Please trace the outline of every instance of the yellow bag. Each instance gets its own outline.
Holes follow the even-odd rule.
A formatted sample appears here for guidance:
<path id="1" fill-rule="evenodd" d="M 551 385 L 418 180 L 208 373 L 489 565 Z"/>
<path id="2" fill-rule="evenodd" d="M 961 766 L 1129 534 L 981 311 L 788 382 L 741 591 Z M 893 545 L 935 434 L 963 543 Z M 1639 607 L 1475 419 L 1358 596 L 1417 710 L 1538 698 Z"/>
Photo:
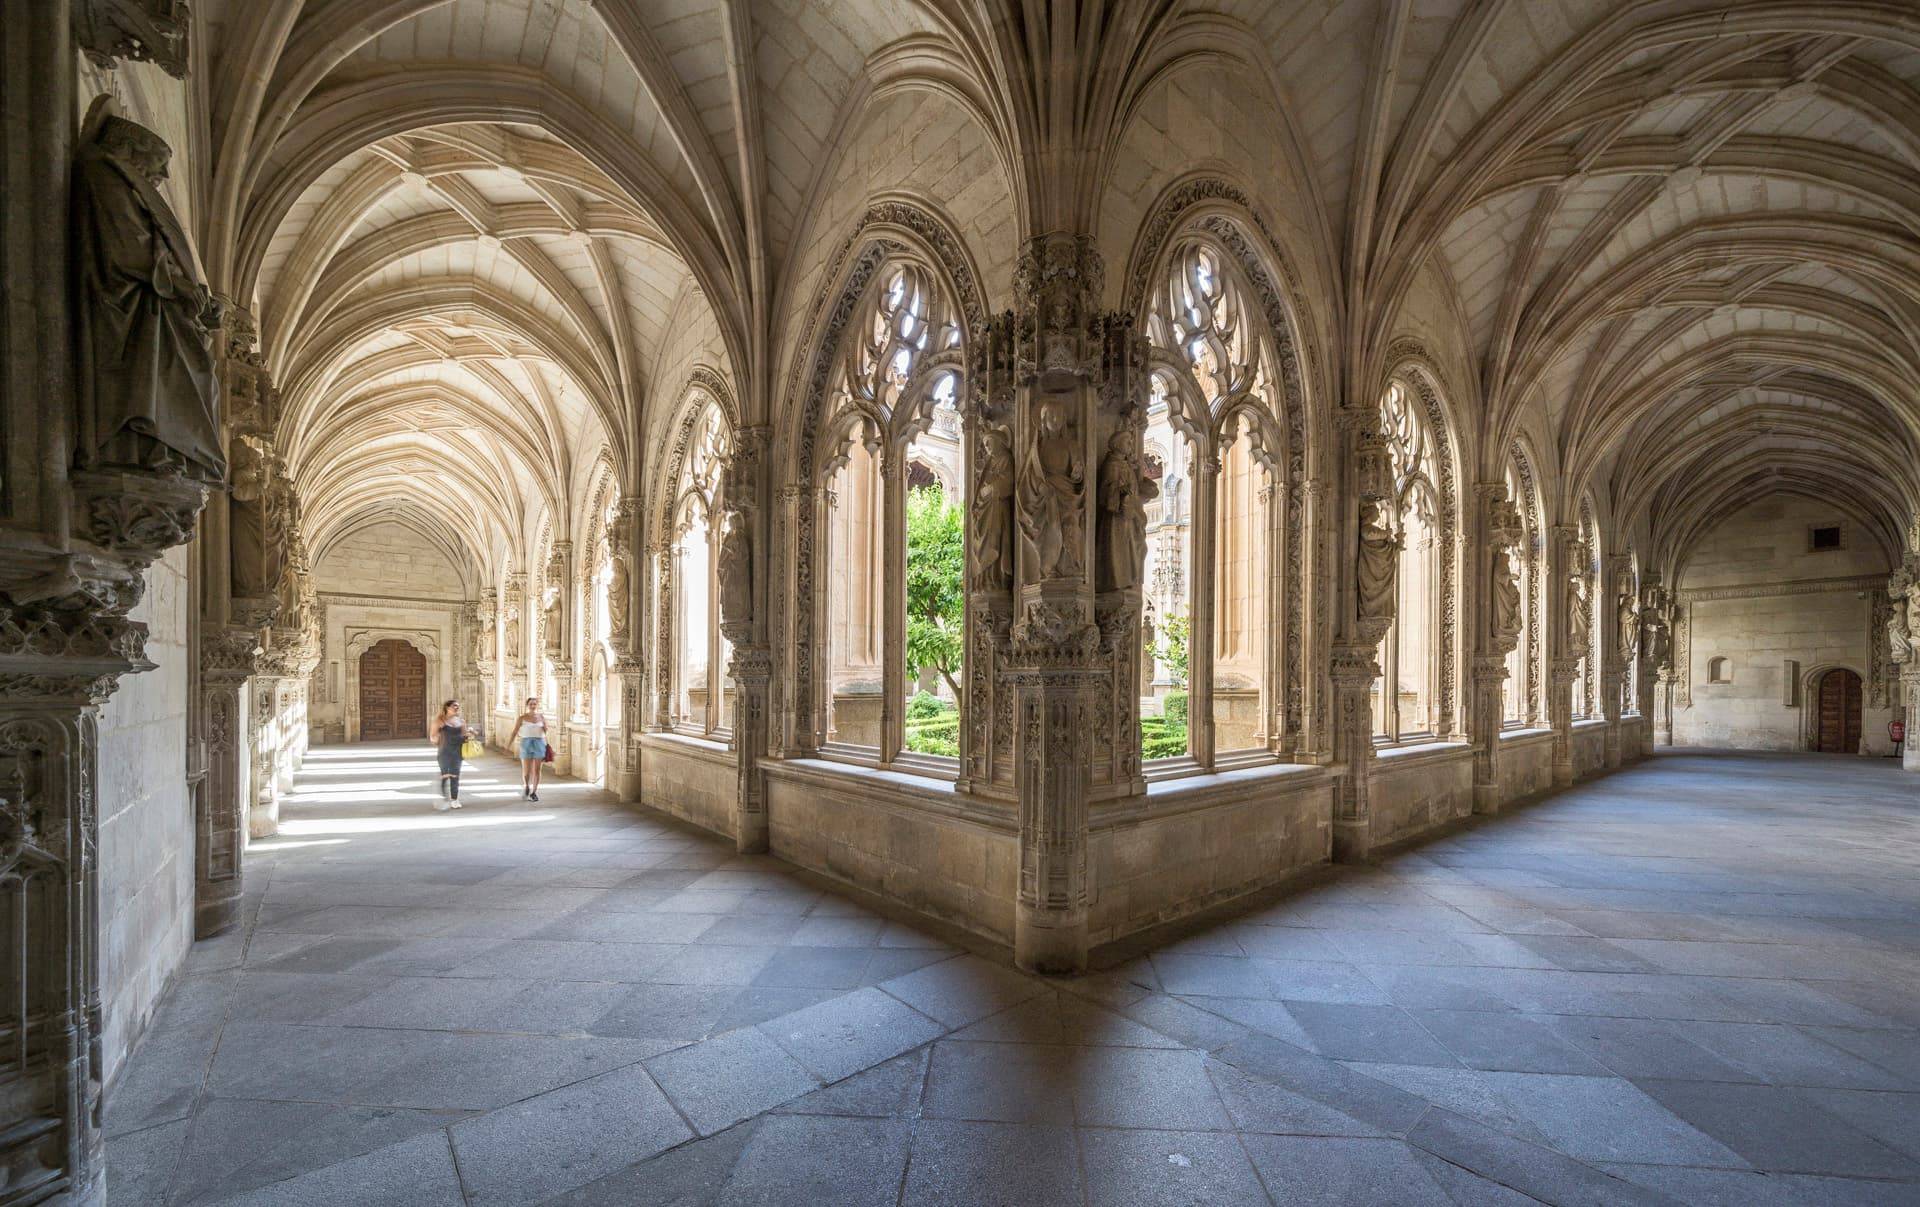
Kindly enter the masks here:
<path id="1" fill-rule="evenodd" d="M 461 745 L 460 752 L 463 759 L 475 759 L 481 757 L 484 752 L 484 745 L 479 739 L 472 737 L 467 737 Z"/>

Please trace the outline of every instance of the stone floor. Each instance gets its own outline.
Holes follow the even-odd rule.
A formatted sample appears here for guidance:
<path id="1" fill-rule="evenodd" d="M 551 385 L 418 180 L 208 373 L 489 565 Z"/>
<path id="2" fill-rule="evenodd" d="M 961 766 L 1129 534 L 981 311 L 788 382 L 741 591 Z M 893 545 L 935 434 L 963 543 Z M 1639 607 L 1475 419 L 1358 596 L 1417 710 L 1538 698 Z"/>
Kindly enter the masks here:
<path id="1" fill-rule="evenodd" d="M 804 885 L 782 868 L 572 783 L 521 803 L 512 766 L 491 757 L 470 774 L 463 813 L 434 814 L 428 753 L 412 745 L 316 749 L 278 836 L 249 852 L 247 925 L 198 947 L 108 1101 L 109 1173 L 113 1204 L 923 1203 L 1036 1205 L 1062 1203 L 1920 1203 L 1920 783 L 1886 762 L 1811 756 L 1671 755 L 1208 928 L 1116 971 L 1068 982 L 1030 979 Z"/>

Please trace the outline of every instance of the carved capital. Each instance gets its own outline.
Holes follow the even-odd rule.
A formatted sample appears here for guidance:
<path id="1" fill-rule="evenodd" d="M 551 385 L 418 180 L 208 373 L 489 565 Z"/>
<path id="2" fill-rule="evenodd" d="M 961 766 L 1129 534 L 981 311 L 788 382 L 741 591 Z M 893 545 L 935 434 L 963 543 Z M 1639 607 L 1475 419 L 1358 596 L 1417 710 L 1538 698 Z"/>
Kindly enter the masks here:
<path id="1" fill-rule="evenodd" d="M 78 472 L 72 476 L 76 505 L 76 525 L 90 542 L 126 560 L 134 571 L 142 571 L 167 550 L 190 540 L 209 491 L 205 485 L 175 472 L 146 473 L 121 468 Z"/>

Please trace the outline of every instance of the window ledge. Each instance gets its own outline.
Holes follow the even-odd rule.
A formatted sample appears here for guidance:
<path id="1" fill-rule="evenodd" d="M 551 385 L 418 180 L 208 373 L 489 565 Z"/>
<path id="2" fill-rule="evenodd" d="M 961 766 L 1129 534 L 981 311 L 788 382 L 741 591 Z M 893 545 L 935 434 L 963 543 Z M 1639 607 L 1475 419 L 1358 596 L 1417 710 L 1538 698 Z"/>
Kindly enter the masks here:
<path id="1" fill-rule="evenodd" d="M 1548 727 L 1529 727 L 1502 731 L 1500 737 L 1502 743 L 1519 743 L 1551 739 L 1554 731 Z"/>
<path id="2" fill-rule="evenodd" d="M 1017 831 L 1017 815 L 1011 804 L 960 792 L 954 783 L 907 771 L 824 758 L 764 759 L 760 765 L 771 779 L 786 780 L 826 790 L 848 793 L 870 804 L 927 811 L 1008 833 Z"/>
<path id="3" fill-rule="evenodd" d="M 731 761 L 734 753 L 727 743 L 674 731 L 651 731 L 641 733 L 642 745 L 654 744 L 678 747 L 703 756 L 724 758 Z"/>
<path id="4" fill-rule="evenodd" d="M 1148 783 L 1146 794 L 1092 804 L 1091 829 L 1103 829 L 1203 809 L 1256 801 L 1273 802 L 1289 791 L 1307 790 L 1331 783 L 1337 773 L 1331 766 L 1293 763 L 1268 763 L 1261 766 L 1186 775 L 1176 779 Z"/>
<path id="5" fill-rule="evenodd" d="M 1597 717 L 1593 718 L 1582 718 L 1573 720 L 1571 724 L 1573 731 L 1597 728 L 1604 728 L 1608 723 L 1604 717 Z"/>
<path id="6" fill-rule="evenodd" d="M 1444 760 L 1450 757 L 1470 753 L 1473 748 L 1472 743 L 1462 740 L 1447 739 L 1376 748 L 1376 762 L 1393 764 L 1396 768 L 1404 766 Z"/>

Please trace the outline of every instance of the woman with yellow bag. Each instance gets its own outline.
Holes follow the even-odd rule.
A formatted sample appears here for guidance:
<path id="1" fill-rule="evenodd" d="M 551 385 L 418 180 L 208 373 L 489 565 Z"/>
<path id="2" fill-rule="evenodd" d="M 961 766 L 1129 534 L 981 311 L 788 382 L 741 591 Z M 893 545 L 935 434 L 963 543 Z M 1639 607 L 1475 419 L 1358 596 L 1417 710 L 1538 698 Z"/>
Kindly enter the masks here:
<path id="1" fill-rule="evenodd" d="M 478 734 L 472 732 L 460 714 L 460 706 L 457 701 L 449 700 L 444 702 L 431 727 L 430 739 L 438 748 L 441 802 L 434 807 L 439 811 L 463 808 L 459 799 L 459 778 L 463 759 L 479 756 L 485 748 Z"/>

